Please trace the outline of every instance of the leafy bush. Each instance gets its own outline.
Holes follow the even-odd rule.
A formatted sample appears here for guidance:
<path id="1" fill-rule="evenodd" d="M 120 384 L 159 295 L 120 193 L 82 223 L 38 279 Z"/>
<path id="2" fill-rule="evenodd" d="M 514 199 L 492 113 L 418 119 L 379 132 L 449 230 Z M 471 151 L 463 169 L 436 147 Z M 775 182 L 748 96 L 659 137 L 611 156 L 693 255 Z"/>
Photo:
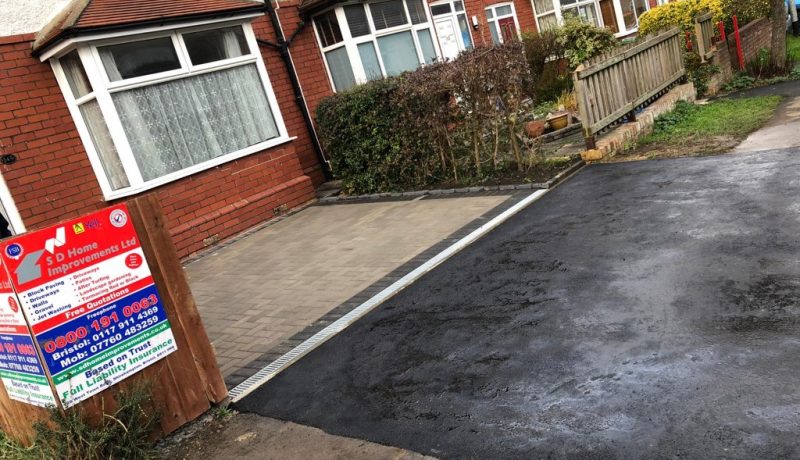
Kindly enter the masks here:
<path id="1" fill-rule="evenodd" d="M 482 180 L 497 172 L 513 167 L 522 168 L 525 154 L 520 141 L 523 131 L 521 116 L 523 103 L 530 97 L 526 90 L 532 87 L 529 68 L 526 64 L 522 42 L 512 42 L 492 48 L 478 48 L 464 52 L 453 61 L 431 65 L 395 78 L 370 82 L 325 99 L 317 108 L 317 121 L 321 141 L 331 157 L 333 169 L 346 193 L 374 193 L 418 188 L 441 182 L 469 183 Z"/>
<path id="2" fill-rule="evenodd" d="M 794 57 L 787 54 L 786 62 L 783 68 L 776 67 L 773 61 L 771 50 L 763 48 L 758 51 L 757 56 L 752 60 L 746 64 L 745 69 L 746 74 L 756 80 L 765 80 L 788 75 L 792 70 L 794 66 Z"/>
<path id="3" fill-rule="evenodd" d="M 704 96 L 708 90 L 708 84 L 711 78 L 716 74 L 720 72 L 720 67 L 709 62 L 703 62 L 698 54 L 693 52 L 687 52 L 684 56 L 684 60 L 688 79 L 693 83 L 699 97 Z"/>
<path id="4" fill-rule="evenodd" d="M 712 12 L 715 21 L 724 21 L 729 28 L 734 15 L 738 17 L 739 24 L 743 25 L 749 22 L 770 15 L 770 9 L 769 0 L 681 0 L 658 6 L 643 14 L 639 19 L 640 24 L 639 31 L 640 35 L 648 35 L 677 26 L 685 31 L 694 31 L 694 18 L 707 12 Z"/>
<path id="5" fill-rule="evenodd" d="M 724 20 L 726 17 L 723 7 L 723 0 L 680 0 L 680 1 L 668 3 L 654 8 L 640 16 L 639 21 L 639 33 L 642 35 L 650 35 L 676 26 L 685 31 L 694 31 L 694 18 L 707 12 L 711 12 L 714 16 L 715 20 Z"/>
<path id="6" fill-rule="evenodd" d="M 427 160 L 431 155 L 431 149 L 424 147 L 428 132 L 413 132 L 412 127 L 403 123 L 400 111 L 394 105 L 395 95 L 400 82 L 398 77 L 369 82 L 325 99 L 317 107 L 317 120 L 320 138 L 326 151 L 331 154 L 332 168 L 343 182 L 343 189 L 348 192 L 371 193 L 424 184 L 425 180 L 414 174 L 413 163 Z M 419 139 L 422 149 L 415 151 L 415 159 L 410 159 L 406 145 Z"/>
<path id="7" fill-rule="evenodd" d="M 574 69 L 587 60 L 607 52 L 619 45 L 619 43 L 612 32 L 609 29 L 597 27 L 592 24 L 585 22 L 574 16 L 566 16 L 564 24 L 560 30 L 559 35 L 559 40 L 564 49 L 564 55 L 570 65 L 571 69 Z"/>
<path id="8" fill-rule="evenodd" d="M 529 32 L 523 33 L 522 40 L 525 51 L 525 55 L 531 74 L 531 86 L 530 93 L 536 96 L 537 101 L 553 101 L 562 93 L 571 90 L 573 83 L 571 71 L 564 61 L 565 48 L 561 41 L 560 29 L 552 29 L 540 32 Z"/>

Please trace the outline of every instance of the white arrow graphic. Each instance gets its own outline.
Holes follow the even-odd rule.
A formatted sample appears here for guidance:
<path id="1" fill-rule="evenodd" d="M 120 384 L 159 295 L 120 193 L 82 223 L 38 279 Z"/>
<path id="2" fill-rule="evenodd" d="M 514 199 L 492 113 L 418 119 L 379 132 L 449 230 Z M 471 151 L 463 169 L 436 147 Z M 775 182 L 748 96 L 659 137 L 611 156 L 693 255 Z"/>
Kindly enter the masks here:
<path id="1" fill-rule="evenodd" d="M 52 254 L 55 248 L 63 246 L 66 242 L 66 236 L 65 227 L 59 227 L 56 231 L 55 238 L 51 238 L 45 241 L 45 249 L 47 252 Z"/>

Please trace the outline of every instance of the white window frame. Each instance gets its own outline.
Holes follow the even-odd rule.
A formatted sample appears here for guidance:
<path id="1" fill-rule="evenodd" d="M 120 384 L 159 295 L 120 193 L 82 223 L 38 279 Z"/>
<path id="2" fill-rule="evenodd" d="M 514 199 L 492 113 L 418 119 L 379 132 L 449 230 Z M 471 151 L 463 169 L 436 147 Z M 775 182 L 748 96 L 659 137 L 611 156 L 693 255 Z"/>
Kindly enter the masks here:
<path id="1" fill-rule="evenodd" d="M 613 0 L 613 4 L 615 11 L 616 20 L 619 25 L 619 32 L 615 35 L 620 36 L 624 36 L 632 34 L 637 32 L 639 28 L 639 16 L 636 17 L 636 27 L 629 29 L 625 26 L 622 6 L 622 2 L 631 2 L 634 0 Z M 644 0 L 646 7 L 646 11 L 651 11 L 651 8 L 649 0 Z M 659 4 L 663 4 L 667 2 L 661 3 L 664 0 L 659 0 Z"/>
<path id="2" fill-rule="evenodd" d="M 420 67 L 426 64 L 419 41 L 418 30 L 428 29 L 430 33 L 437 59 L 441 59 L 441 52 L 427 2 L 423 0 L 426 22 L 418 24 L 412 24 L 407 2 L 403 0 L 402 2 L 408 23 L 376 31 L 370 8 L 370 2 L 360 3 L 347 2 L 321 11 L 312 19 L 317 42 L 331 87 L 336 92 L 333 76 L 324 53 L 344 47 L 357 85 L 366 83 L 368 79 L 358 51 L 358 45 L 372 41 L 383 79 L 387 77 L 386 71 L 377 41 L 380 37 L 406 31 L 411 31 Z M 316 16 L 334 10 L 342 37 L 342 41 L 326 47 L 322 44 L 321 35 L 317 27 Z M 352 37 L 343 7 L 350 5 L 363 5 L 371 33 L 356 37 Z"/>
<path id="3" fill-rule="evenodd" d="M 537 30 L 541 30 L 540 18 L 555 13 L 558 24 L 563 24 L 564 20 L 563 12 L 564 8 L 561 4 L 561 0 L 552 0 L 554 10 L 539 14 L 536 9 L 534 2 L 531 0 L 531 4 L 536 20 Z M 575 9 L 581 6 L 593 5 L 598 19 L 598 26 L 603 27 L 605 26 L 599 4 L 599 0 L 580 0 L 575 3 L 566 6 L 566 9 Z M 616 2 L 619 0 L 615 0 L 615 15 L 619 15 Z"/>
<path id="4" fill-rule="evenodd" d="M 86 37 L 58 49 L 58 54 L 47 55 L 87 153 L 105 199 L 112 200 L 140 193 L 223 164 L 288 142 L 295 139 L 289 136 L 250 21 L 251 15 L 243 18 L 221 21 L 196 22 L 166 27 L 142 29 L 94 37 Z M 268 140 L 148 181 L 143 179 L 111 97 L 113 93 L 245 65 L 255 65 L 267 98 L 278 132 L 278 136 Z M 107 45 L 133 42 L 160 37 L 171 37 L 181 68 L 174 70 L 112 82 L 107 76 L 97 49 Z M 232 26 L 241 26 L 250 52 L 244 56 L 198 65 L 192 65 L 181 34 Z M 113 189 L 79 108 L 82 104 L 96 98 L 130 185 L 117 190 Z M 74 97 L 65 74 L 57 58 L 69 53 L 76 48 L 94 92 L 77 99 Z"/>
<path id="5" fill-rule="evenodd" d="M 517 34 L 517 38 L 521 38 L 521 30 L 515 7 L 513 2 L 505 2 L 501 3 L 495 3 L 484 8 L 484 18 L 486 19 L 488 27 L 490 28 L 500 20 L 498 19 L 504 19 L 509 17 L 513 18 Z M 511 14 L 509 16 L 508 14 L 498 17 L 496 9 L 505 6 L 510 6 L 511 10 Z M 497 25 L 498 38 L 501 44 L 504 43 L 501 29 Z M 492 14 L 492 19 L 490 19 L 486 16 L 486 12 L 491 10 Z"/>
<path id="6" fill-rule="evenodd" d="M 455 21 L 459 34 L 459 38 L 458 42 L 460 46 L 460 51 L 465 51 L 467 48 L 461 35 L 458 20 L 458 16 L 463 15 L 467 23 L 467 27 L 473 49 L 475 46 L 474 36 L 472 34 L 472 27 L 470 27 L 470 20 L 469 15 L 467 15 L 466 7 L 463 0 L 441 0 L 429 4 L 429 9 L 431 9 L 431 21 L 433 29 L 437 36 L 437 45 L 438 43 L 438 33 L 436 30 L 435 20 L 442 18 L 451 18 Z M 445 13 L 438 15 L 432 15 L 432 7 L 442 5 L 449 4 L 451 9 L 450 13 Z M 461 1 L 463 9 L 460 11 L 455 11 L 455 4 L 457 1 Z"/>

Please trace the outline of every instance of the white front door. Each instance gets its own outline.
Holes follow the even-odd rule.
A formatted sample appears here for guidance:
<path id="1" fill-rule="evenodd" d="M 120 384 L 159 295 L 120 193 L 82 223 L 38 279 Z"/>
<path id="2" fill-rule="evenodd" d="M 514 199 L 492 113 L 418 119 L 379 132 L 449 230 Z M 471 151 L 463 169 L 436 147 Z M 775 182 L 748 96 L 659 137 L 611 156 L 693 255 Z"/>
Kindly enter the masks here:
<path id="1" fill-rule="evenodd" d="M 462 50 L 459 41 L 455 17 L 450 16 L 450 17 L 435 19 L 435 23 L 441 51 L 444 58 L 450 60 L 455 59 Z"/>

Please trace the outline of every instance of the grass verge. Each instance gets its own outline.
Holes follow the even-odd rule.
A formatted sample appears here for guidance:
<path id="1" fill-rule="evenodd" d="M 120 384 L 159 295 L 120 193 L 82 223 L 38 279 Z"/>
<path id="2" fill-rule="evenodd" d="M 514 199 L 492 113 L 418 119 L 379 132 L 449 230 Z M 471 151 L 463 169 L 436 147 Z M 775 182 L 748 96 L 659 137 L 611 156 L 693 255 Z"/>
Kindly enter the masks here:
<path id="1" fill-rule="evenodd" d="M 702 106 L 680 101 L 674 110 L 657 118 L 652 133 L 639 139 L 637 143 L 622 155 L 648 158 L 705 155 L 724 152 L 736 146 L 750 134 L 764 125 L 772 116 L 781 100 L 779 96 L 759 97 L 716 100 Z"/>

